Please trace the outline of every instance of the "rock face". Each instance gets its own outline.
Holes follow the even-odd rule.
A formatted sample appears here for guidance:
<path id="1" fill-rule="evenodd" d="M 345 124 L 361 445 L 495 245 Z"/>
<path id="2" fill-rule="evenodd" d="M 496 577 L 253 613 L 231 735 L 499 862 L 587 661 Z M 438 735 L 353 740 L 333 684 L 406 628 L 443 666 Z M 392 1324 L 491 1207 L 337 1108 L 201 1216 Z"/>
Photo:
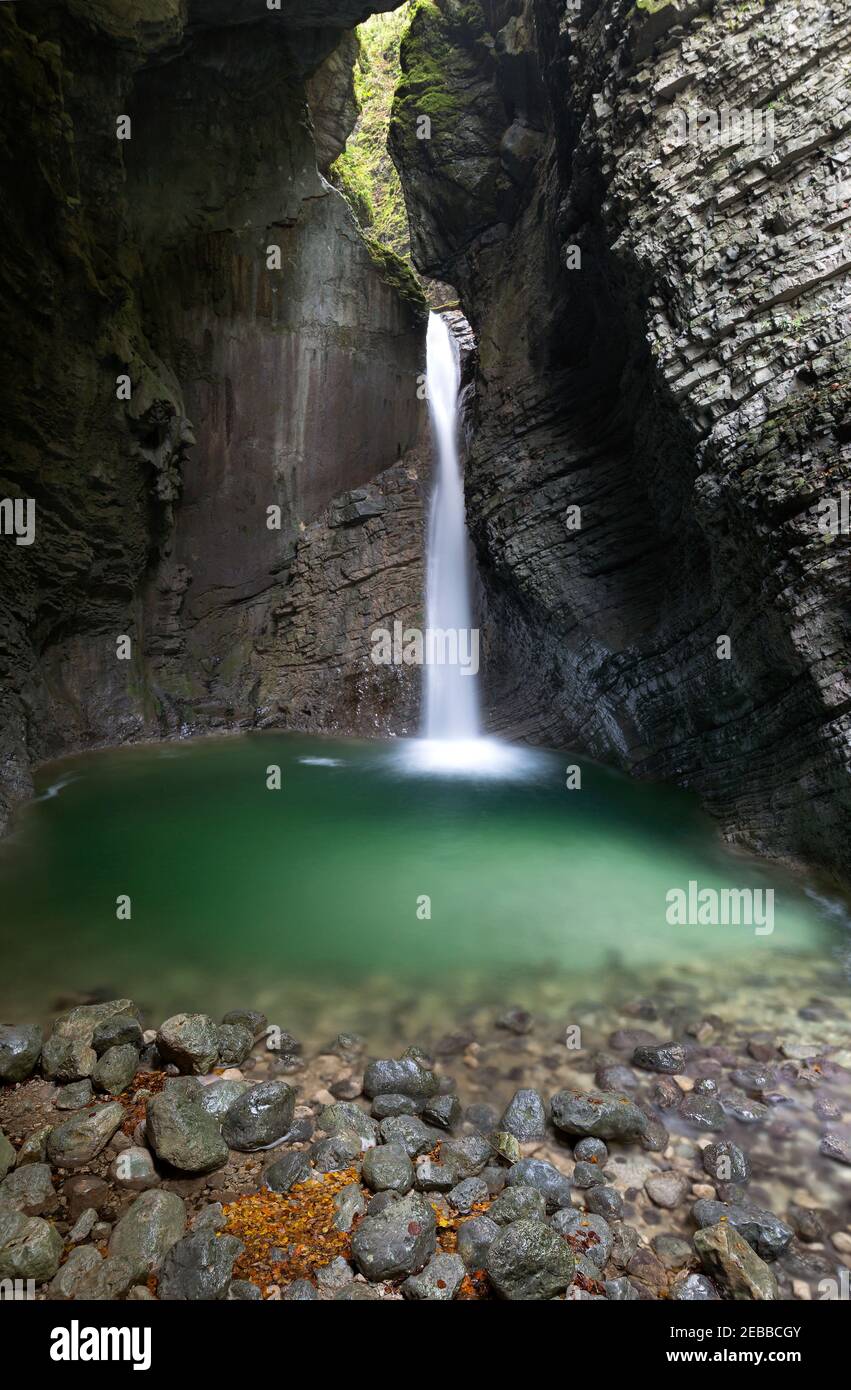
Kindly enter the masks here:
<path id="1" fill-rule="evenodd" d="M 495 728 L 554 744 L 580 747 L 642 776 L 672 778 L 697 788 L 731 837 L 778 856 L 816 860 L 848 879 L 851 847 L 841 828 L 851 804 L 848 659 L 849 534 L 823 534 L 819 504 L 847 497 L 851 459 L 847 235 L 849 120 L 840 96 L 851 39 L 847 14 L 783 0 L 771 6 L 713 7 L 701 0 L 606 0 L 573 8 L 559 0 L 509 0 L 499 4 L 437 0 L 418 9 L 402 51 L 403 80 L 394 107 L 391 146 L 405 189 L 418 268 L 456 286 L 479 343 L 466 472 L 467 509 L 482 581 L 485 675 Z M 720 125 L 729 108 L 747 113 L 737 124 Z"/>
<path id="2" fill-rule="evenodd" d="M 416 391 L 424 360 L 424 308 L 412 277 L 362 238 L 344 199 L 321 176 L 352 124 L 350 28 L 383 3 L 239 5 L 161 0 L 152 17 L 126 0 L 73 0 L 68 4 L 0 6 L 4 143 L 0 278 L 2 416 L 0 498 L 36 499 L 34 544 L 1 535 L 0 820 L 31 788 L 30 761 L 92 744 L 226 727 L 283 726 L 367 731 L 412 726 L 419 696 L 408 669 L 375 667 L 370 659 L 370 630 L 392 618 L 419 622 L 422 585 L 421 437 L 425 411 Z M 128 660 L 115 657 L 120 636 L 131 638 Z"/>

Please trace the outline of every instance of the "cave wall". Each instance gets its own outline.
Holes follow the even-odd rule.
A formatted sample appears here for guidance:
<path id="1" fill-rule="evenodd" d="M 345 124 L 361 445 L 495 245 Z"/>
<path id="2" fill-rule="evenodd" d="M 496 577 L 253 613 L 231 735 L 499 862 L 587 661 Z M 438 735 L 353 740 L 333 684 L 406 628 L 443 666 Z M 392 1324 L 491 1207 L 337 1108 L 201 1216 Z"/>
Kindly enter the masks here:
<path id="1" fill-rule="evenodd" d="M 580 7 L 561 0 L 431 0 L 419 9 L 404 45 L 390 144 L 404 184 L 418 269 L 456 285 L 480 345 L 466 483 L 468 516 L 481 573 L 484 671 L 494 729 L 582 750 L 647 777 L 673 779 L 699 790 L 730 839 L 784 859 L 817 862 L 846 883 L 851 875 L 849 536 L 821 534 L 819 502 L 849 489 L 849 140 L 848 60 L 851 32 L 847 7 L 713 3 L 709 0 L 582 0 Z M 670 113 L 675 107 L 771 109 L 775 123 L 773 148 L 678 142 Z M 717 638 L 731 637 L 731 659 L 718 659 Z M 565 525 L 572 506 L 581 508 L 581 529 Z M 423 113 L 431 118 L 430 140 L 416 126 Z"/>
<path id="2" fill-rule="evenodd" d="M 417 684 L 403 675 L 391 700 L 387 670 L 369 662 L 369 631 L 378 622 L 420 617 L 422 588 L 423 407 L 416 388 L 424 363 L 424 308 L 415 283 L 362 239 L 346 202 L 319 174 L 342 148 L 353 116 L 350 28 L 381 4 L 284 2 L 280 10 L 207 0 L 49 0 L 0 8 L 3 122 L 0 281 L 2 412 L 0 496 L 36 499 L 36 543 L 26 548 L 0 536 L 0 822 L 29 790 L 34 761 L 94 744 L 223 728 L 278 726 L 362 730 L 410 728 L 417 712 Z M 131 637 L 131 661 L 116 659 L 118 636 Z M 116 139 L 116 116 L 127 114 L 132 138 Z M 116 398 L 116 377 L 128 374 L 132 398 Z M 280 246 L 280 270 L 266 265 L 269 246 Z"/>

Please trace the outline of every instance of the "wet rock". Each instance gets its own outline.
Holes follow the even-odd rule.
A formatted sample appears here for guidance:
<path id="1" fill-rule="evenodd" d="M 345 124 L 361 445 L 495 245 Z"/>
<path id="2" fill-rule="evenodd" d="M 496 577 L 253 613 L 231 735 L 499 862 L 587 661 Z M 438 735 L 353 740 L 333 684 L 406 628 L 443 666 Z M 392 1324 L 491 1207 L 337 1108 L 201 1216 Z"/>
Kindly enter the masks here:
<path id="1" fill-rule="evenodd" d="M 640 1138 L 641 1145 L 647 1152 L 661 1153 L 666 1150 L 670 1141 L 669 1133 L 666 1127 L 656 1115 L 646 1114 L 644 1131 Z"/>
<path id="2" fill-rule="evenodd" d="M 465 1177 L 478 1175 L 491 1159 L 491 1145 L 484 1137 L 477 1135 L 470 1135 L 460 1138 L 449 1139 L 441 1137 L 440 1162 L 456 1176 L 453 1185 Z"/>
<path id="3" fill-rule="evenodd" d="M 197 1103 L 183 1092 L 167 1088 L 147 1102 L 146 1111 L 146 1137 L 158 1159 L 183 1173 L 192 1174 L 207 1174 L 223 1166 L 228 1160 L 228 1147 L 220 1133 L 217 1121 Z"/>
<path id="4" fill-rule="evenodd" d="M 360 1137 L 355 1134 L 342 1132 L 332 1137 L 318 1141 L 311 1146 L 310 1157 L 317 1172 L 324 1173 L 345 1170 L 359 1164 L 363 1154 Z"/>
<path id="5" fill-rule="evenodd" d="M 551 1117 L 556 1128 L 570 1134 L 606 1139 L 618 1139 L 626 1142 L 641 1139 L 647 1131 L 648 1117 L 627 1096 L 615 1092 L 563 1090 L 553 1096 L 551 1102 Z"/>
<path id="6" fill-rule="evenodd" d="M 334 1196 L 333 1203 L 335 1211 L 334 1225 L 337 1230 L 344 1232 L 350 1232 L 356 1219 L 366 1212 L 367 1206 L 359 1184 L 351 1183 Z"/>
<path id="7" fill-rule="evenodd" d="M 247 1280 L 232 1280 L 228 1288 L 226 1299 L 234 1301 L 262 1301 L 263 1297 L 262 1292 L 259 1286 Z"/>
<path id="8" fill-rule="evenodd" d="M 630 1280 L 623 1275 L 617 1278 L 604 1281 L 606 1296 L 610 1301 L 634 1301 L 639 1300 L 641 1296 Z"/>
<path id="9" fill-rule="evenodd" d="M 739 1146 L 728 1140 L 723 1140 L 709 1145 L 703 1150 L 702 1159 L 704 1171 L 717 1182 L 747 1183 L 751 1173 L 750 1159 Z"/>
<path id="10" fill-rule="evenodd" d="M 84 1166 L 100 1153 L 121 1125 L 125 1117 L 125 1110 L 117 1101 L 103 1104 L 97 1104 L 71 1114 L 68 1119 L 52 1129 L 47 1141 L 47 1152 L 50 1163 L 56 1167 L 72 1168 Z"/>
<path id="11" fill-rule="evenodd" d="M 695 1080 L 693 1089 L 694 1093 L 704 1095 L 714 1095 L 718 1093 L 718 1082 L 712 1077 L 700 1077 Z"/>
<path id="12" fill-rule="evenodd" d="M 586 1193 L 585 1202 L 588 1211 L 604 1217 L 609 1220 L 619 1220 L 623 1217 L 624 1207 L 623 1198 L 612 1186 L 602 1186 L 590 1190 Z"/>
<path id="13" fill-rule="evenodd" d="M 613 1243 L 613 1232 L 608 1222 L 599 1215 L 581 1212 L 574 1209 L 561 1209 L 553 1215 L 550 1224 L 557 1233 L 566 1238 L 571 1249 L 576 1257 L 585 1256 L 601 1269 L 606 1265 L 611 1254 Z"/>
<path id="14" fill-rule="evenodd" d="M 645 1183 L 645 1189 L 652 1202 L 659 1207 L 670 1210 L 678 1206 L 686 1197 L 690 1189 L 690 1183 L 684 1175 L 672 1170 L 648 1177 Z"/>
<path id="15" fill-rule="evenodd" d="M 34 1071 L 41 1054 L 43 1039 L 43 1029 L 34 1025 L 5 1025 L 0 1025 L 0 1083 L 13 1083 L 26 1080 Z"/>
<path id="16" fill-rule="evenodd" d="M 824 1156 L 847 1166 L 851 1166 L 851 1135 L 837 1131 L 831 1131 L 823 1136 L 819 1145 L 819 1152 Z"/>
<path id="17" fill-rule="evenodd" d="M 373 1191 L 393 1190 L 403 1194 L 411 1190 L 414 1179 L 414 1171 L 412 1163 L 405 1151 L 400 1145 L 387 1144 L 374 1147 L 366 1152 L 363 1160 L 362 1175 L 364 1183 Z"/>
<path id="18" fill-rule="evenodd" d="M 528 1088 L 516 1090 L 504 1112 L 500 1122 L 500 1128 L 512 1134 L 523 1143 L 543 1136 L 546 1131 L 546 1113 L 543 1100 L 536 1090 Z"/>
<path id="19" fill-rule="evenodd" d="M 635 1048 L 641 1046 L 655 1046 L 658 1042 L 657 1037 L 646 1029 L 618 1029 L 609 1036 L 608 1046 L 618 1052 L 634 1052 Z"/>
<path id="20" fill-rule="evenodd" d="M 725 1222 L 736 1230 L 761 1258 L 767 1261 L 776 1260 L 786 1249 L 793 1237 L 793 1230 L 770 1211 L 706 1199 L 700 1199 L 693 1205 L 692 1214 L 699 1227 L 706 1228 Z"/>
<path id="21" fill-rule="evenodd" d="M 499 1297 L 513 1301 L 550 1300 L 564 1292 L 573 1280 L 575 1265 L 574 1257 L 565 1240 L 541 1220 L 519 1220 L 501 1230 L 489 1246 L 485 1266 L 490 1281 Z"/>
<path id="22" fill-rule="evenodd" d="M 287 1301 L 315 1301 L 318 1297 L 317 1291 L 314 1285 L 308 1280 L 304 1279 L 294 1281 L 288 1286 L 283 1295 L 283 1299 Z"/>
<path id="23" fill-rule="evenodd" d="M 545 1160 L 528 1157 L 521 1159 L 510 1168 L 507 1181 L 509 1186 L 521 1185 L 534 1187 L 541 1192 L 544 1197 L 548 1211 L 570 1206 L 572 1201 L 570 1179 L 552 1164 Z"/>
<path id="24" fill-rule="evenodd" d="M 485 1214 L 472 1217 L 459 1226 L 457 1238 L 457 1250 L 468 1270 L 475 1270 L 484 1268 L 489 1247 L 501 1228 Z"/>
<path id="25" fill-rule="evenodd" d="M 42 1218 L 29 1216 L 0 1200 L 0 1279 L 32 1279 L 39 1283 L 52 1279 L 58 1270 L 64 1242 L 52 1224 Z"/>
<path id="26" fill-rule="evenodd" d="M 173 1244 L 164 1259 L 158 1289 L 159 1298 L 167 1300 L 196 1301 L 211 1301 L 225 1299 L 233 1274 L 233 1263 L 244 1247 L 234 1236 L 202 1230 L 191 1234 Z"/>
<path id="27" fill-rule="evenodd" d="M 222 1137 L 230 1148 L 243 1152 L 252 1152 L 270 1145 L 287 1134 L 293 1119 L 295 1104 L 295 1091 L 283 1080 L 270 1080 L 252 1087 L 235 1101 L 226 1112 L 222 1124 Z"/>
<path id="28" fill-rule="evenodd" d="M 138 1019 L 131 1013 L 114 1014 L 97 1024 L 92 1033 L 91 1044 L 99 1058 L 112 1047 L 125 1046 L 133 1046 L 139 1053 L 143 1044 L 142 1030 Z"/>
<path id="29" fill-rule="evenodd" d="M 95 1032 L 99 1025 L 117 1014 L 130 1014 L 138 1019 L 140 1015 L 136 1005 L 130 999 L 118 999 L 101 1003 L 77 1006 L 59 1016 L 55 1022 L 52 1035 L 75 1039 L 92 1047 Z"/>
<path id="30" fill-rule="evenodd" d="M 406 1095 L 425 1100 L 438 1094 L 440 1086 L 438 1077 L 411 1055 L 398 1059 L 386 1059 L 370 1062 L 364 1073 L 363 1088 L 365 1095 L 370 1098 L 389 1093 Z"/>
<path id="31" fill-rule="evenodd" d="M 138 1065 L 139 1055 L 137 1048 L 130 1044 L 115 1045 L 103 1052 L 92 1072 L 91 1077 L 94 1090 L 117 1096 L 129 1087 L 135 1077 Z"/>
<path id="32" fill-rule="evenodd" d="M 678 1109 L 684 1097 L 682 1091 L 678 1085 L 672 1078 L 665 1076 L 660 1076 L 653 1083 L 651 1097 L 654 1104 L 664 1111 Z"/>
<path id="33" fill-rule="evenodd" d="M 105 1204 L 110 1194 L 108 1184 L 101 1178 L 86 1173 L 69 1178 L 62 1186 L 62 1193 L 68 1204 L 68 1214 L 71 1220 L 76 1220 L 83 1211 L 90 1208 L 98 1210 Z"/>
<path id="34" fill-rule="evenodd" d="M 592 1163 L 601 1168 L 607 1163 L 609 1155 L 607 1146 L 602 1140 L 593 1138 L 586 1138 L 579 1141 L 574 1148 L 574 1160 L 583 1162 Z"/>
<path id="35" fill-rule="evenodd" d="M 622 1269 L 626 1269 L 635 1255 L 639 1247 L 640 1240 L 638 1232 L 635 1228 L 621 1221 L 612 1227 L 613 1232 L 612 1247 L 610 1258 L 615 1267 Z"/>
<path id="36" fill-rule="evenodd" d="M 639 1082 L 637 1077 L 631 1068 L 623 1064 L 611 1063 L 599 1065 L 595 1072 L 595 1085 L 602 1091 L 619 1091 L 637 1089 Z"/>
<path id="37" fill-rule="evenodd" d="M 214 1202 L 200 1209 L 189 1224 L 192 1231 L 203 1230 L 220 1231 L 225 1228 L 227 1219 L 221 1202 Z"/>
<path id="38" fill-rule="evenodd" d="M 654 1251 L 660 1262 L 669 1270 L 680 1270 L 691 1262 L 693 1252 L 690 1244 L 678 1236 L 663 1233 L 654 1237 L 651 1243 Z"/>
<path id="39" fill-rule="evenodd" d="M 575 1165 L 572 1177 L 572 1182 L 575 1187 L 583 1190 L 603 1185 L 607 1180 L 606 1175 L 594 1164 L 579 1161 Z"/>
<path id="40" fill-rule="evenodd" d="M 263 1184 L 272 1191 L 287 1192 L 294 1186 L 310 1179 L 312 1171 L 308 1156 L 303 1152 L 298 1151 L 287 1154 L 273 1162 L 263 1173 Z"/>
<path id="41" fill-rule="evenodd" d="M 47 1142 L 52 1126 L 48 1125 L 40 1127 L 30 1133 L 17 1152 L 17 1168 L 33 1163 L 44 1163 L 47 1159 Z"/>
<path id="42" fill-rule="evenodd" d="M 58 1083 L 72 1082 L 90 1076 L 97 1064 L 97 1055 L 87 1042 L 53 1033 L 45 1042 L 41 1054 L 41 1065 L 44 1075 Z"/>
<path id="43" fill-rule="evenodd" d="M 33 1216 L 53 1211 L 59 1203 L 53 1184 L 51 1172 L 49 1165 L 33 1163 L 14 1169 L 0 1184 L 0 1201 L 17 1210 Z"/>
<path id="44" fill-rule="evenodd" d="M 436 1222 L 434 1212 L 428 1202 L 417 1194 L 410 1193 L 387 1207 L 375 1216 L 369 1211 L 355 1232 L 352 1243 L 353 1256 L 360 1272 L 373 1281 L 417 1273 L 436 1250 Z"/>
<path id="45" fill-rule="evenodd" d="M 252 1038 L 257 1038 L 266 1030 L 268 1023 L 266 1015 L 261 1012 L 253 1010 L 243 1010 L 238 1009 L 230 1011 L 223 1016 L 222 1025 L 232 1025 L 245 1027 L 252 1034 Z"/>
<path id="46" fill-rule="evenodd" d="M 464 1112 L 464 1121 L 481 1134 L 487 1134 L 497 1129 L 499 1125 L 499 1112 L 491 1105 L 484 1103 L 476 1103 L 467 1107 Z"/>
<path id="47" fill-rule="evenodd" d="M 77 1247 L 72 1251 L 65 1262 L 59 1269 L 47 1288 L 47 1297 L 51 1300 L 68 1300 L 77 1297 L 80 1284 L 85 1276 L 102 1262 L 103 1257 L 93 1245 Z"/>
<path id="48" fill-rule="evenodd" d="M 498 1016 L 495 1022 L 495 1027 L 512 1033 L 518 1036 L 524 1036 L 531 1031 L 534 1023 L 533 1016 L 526 1010 L 518 1006 L 513 1006 Z"/>
<path id="49" fill-rule="evenodd" d="M 772 1067 L 755 1066 L 732 1070 L 729 1077 L 731 1083 L 753 1097 L 760 1098 L 763 1092 L 777 1086 L 777 1071 Z"/>
<path id="50" fill-rule="evenodd" d="M 678 1301 L 712 1301 L 719 1300 L 720 1296 L 712 1281 L 704 1275 L 697 1273 L 684 1271 L 673 1280 L 669 1292 L 669 1298 Z"/>
<path id="51" fill-rule="evenodd" d="M 409 1277 L 402 1285 L 402 1290 L 406 1297 L 418 1300 L 451 1301 L 456 1295 L 466 1274 L 464 1262 L 457 1254 L 440 1253 L 433 1256 L 421 1273 Z"/>
<path id="52" fill-rule="evenodd" d="M 333 1296 L 333 1301 L 374 1301 L 381 1300 L 382 1296 L 381 1290 L 373 1286 L 353 1281 L 348 1284 Z"/>
<path id="53" fill-rule="evenodd" d="M 804 1207 L 791 1202 L 788 1210 L 789 1222 L 799 1239 L 808 1243 L 817 1243 L 824 1240 L 825 1232 L 823 1217 L 824 1213 L 812 1208 Z"/>
<path id="54" fill-rule="evenodd" d="M 358 1135 L 362 1149 L 374 1146 L 377 1142 L 379 1127 L 375 1120 L 369 1116 L 354 1102 L 341 1101 L 325 1107 L 319 1114 L 317 1123 L 320 1129 L 332 1136 L 344 1133 Z"/>
<path id="55" fill-rule="evenodd" d="M 489 1208 L 488 1215 L 492 1221 L 501 1226 L 507 1225 L 514 1221 L 525 1219 L 544 1221 L 546 1216 L 546 1204 L 543 1194 L 535 1188 L 530 1186 L 517 1185 L 505 1189 L 496 1199 Z"/>
<path id="56" fill-rule="evenodd" d="M 690 1093 L 684 1098 L 679 1111 L 680 1116 L 694 1128 L 710 1131 L 723 1131 L 726 1127 L 726 1117 L 721 1104 L 715 1096 Z"/>
<path id="57" fill-rule="evenodd" d="M 254 1044 L 254 1036 L 252 1031 L 247 1027 L 241 1024 L 225 1024 L 218 1027 L 218 1053 L 220 1062 L 228 1066 L 239 1066 L 244 1062 L 251 1052 Z"/>
<path id="58" fill-rule="evenodd" d="M 684 1072 L 686 1063 L 685 1049 L 681 1045 L 672 1041 L 663 1044 L 643 1045 L 638 1046 L 633 1050 L 632 1061 L 633 1065 L 643 1070 L 672 1075 Z"/>
<path id="59" fill-rule="evenodd" d="M 219 1078 L 198 1088 L 197 1099 L 201 1107 L 209 1114 L 221 1120 L 233 1104 L 251 1089 L 251 1083 L 242 1080 Z"/>
<path id="60" fill-rule="evenodd" d="M 179 1013 L 164 1021 L 157 1033 L 156 1046 L 161 1056 L 178 1067 L 181 1072 L 192 1074 L 207 1074 L 217 1062 L 219 1044 L 218 1027 L 210 1017 L 204 1014 Z"/>
<path id="61" fill-rule="evenodd" d="M 422 1114 L 425 1122 L 448 1131 L 453 1130 L 459 1122 L 461 1115 L 461 1106 L 457 1096 L 450 1093 L 438 1095 L 428 1100 L 423 1109 Z"/>
<path id="62" fill-rule="evenodd" d="M 421 1114 L 425 1104 L 424 1099 L 389 1093 L 375 1097 L 372 1103 L 371 1112 L 372 1116 L 380 1121 L 387 1118 L 403 1115 L 416 1115 Z"/>
<path id="63" fill-rule="evenodd" d="M 133 1203 L 114 1228 L 109 1245 L 109 1255 L 125 1258 L 134 1270 L 134 1282 L 143 1282 L 146 1277 L 158 1269 L 167 1253 L 183 1235 L 186 1220 L 184 1202 L 173 1192 L 150 1190 L 142 1193 Z"/>
<path id="64" fill-rule="evenodd" d="M 729 1115 L 743 1123 L 759 1123 L 765 1120 L 769 1114 L 769 1107 L 761 1102 L 756 1100 L 746 1099 L 732 1093 L 721 1093 L 720 1102 L 725 1115 Z M 723 1128 L 719 1124 L 713 1128 Z"/>
<path id="65" fill-rule="evenodd" d="M 81 1275 L 74 1295 L 76 1299 L 88 1301 L 112 1301 L 124 1298 L 136 1282 L 132 1265 L 120 1257 L 109 1256 L 97 1264 L 93 1264 L 87 1272 Z"/>
<path id="66" fill-rule="evenodd" d="M 627 1272 L 641 1294 L 642 1290 L 654 1298 L 658 1298 L 662 1296 L 667 1287 L 668 1277 L 665 1267 L 652 1250 L 646 1247 L 640 1246 L 627 1264 Z"/>
<path id="67" fill-rule="evenodd" d="M 85 1078 L 77 1082 L 68 1083 L 58 1089 L 54 1101 L 55 1108 L 66 1110 L 75 1110 L 84 1108 L 93 1101 L 93 1090 L 91 1078 Z"/>
<path id="68" fill-rule="evenodd" d="M 448 1193 L 448 1199 L 454 1208 L 461 1214 L 467 1214 L 471 1213 L 475 1204 L 488 1201 L 491 1194 L 486 1181 L 481 1177 L 475 1176 L 464 1179 L 453 1187 Z"/>
<path id="69" fill-rule="evenodd" d="M 694 1239 L 695 1250 L 707 1274 L 733 1299 L 767 1301 L 779 1298 L 777 1283 L 770 1269 L 728 1221 L 705 1227 L 697 1232 Z"/>

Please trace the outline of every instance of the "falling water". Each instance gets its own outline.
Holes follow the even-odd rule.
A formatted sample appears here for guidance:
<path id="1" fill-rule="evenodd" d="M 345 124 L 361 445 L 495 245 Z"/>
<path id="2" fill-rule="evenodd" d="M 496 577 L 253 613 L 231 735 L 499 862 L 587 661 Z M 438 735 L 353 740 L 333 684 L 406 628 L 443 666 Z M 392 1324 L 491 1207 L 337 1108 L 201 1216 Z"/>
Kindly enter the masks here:
<path id="1" fill-rule="evenodd" d="M 452 631 L 461 643 L 468 644 L 471 639 L 471 606 L 467 553 L 468 549 L 463 486 L 458 450 L 460 365 L 458 347 L 444 319 L 433 312 L 429 317 L 427 337 L 427 389 L 436 463 L 428 532 L 426 609 L 427 627 L 431 632 Z M 429 740 L 476 740 L 480 732 L 476 676 L 459 664 L 429 663 L 425 666 L 425 734 Z"/>

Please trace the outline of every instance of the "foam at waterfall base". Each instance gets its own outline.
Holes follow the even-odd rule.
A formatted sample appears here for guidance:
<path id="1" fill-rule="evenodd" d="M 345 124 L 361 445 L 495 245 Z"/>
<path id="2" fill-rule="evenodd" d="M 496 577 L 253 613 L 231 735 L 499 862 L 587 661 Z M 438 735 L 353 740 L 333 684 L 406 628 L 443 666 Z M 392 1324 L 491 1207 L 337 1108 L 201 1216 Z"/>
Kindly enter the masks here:
<path id="1" fill-rule="evenodd" d="M 400 759 L 407 772 L 441 776 L 492 777 L 507 779 L 519 779 L 533 776 L 540 766 L 540 758 L 534 750 L 483 737 L 468 739 L 437 739 L 425 738 L 406 740 L 400 748 Z"/>

